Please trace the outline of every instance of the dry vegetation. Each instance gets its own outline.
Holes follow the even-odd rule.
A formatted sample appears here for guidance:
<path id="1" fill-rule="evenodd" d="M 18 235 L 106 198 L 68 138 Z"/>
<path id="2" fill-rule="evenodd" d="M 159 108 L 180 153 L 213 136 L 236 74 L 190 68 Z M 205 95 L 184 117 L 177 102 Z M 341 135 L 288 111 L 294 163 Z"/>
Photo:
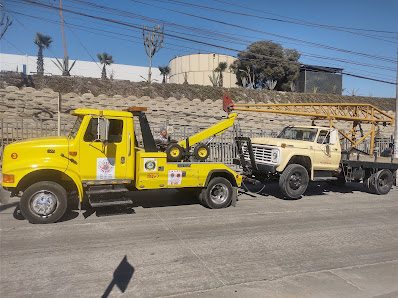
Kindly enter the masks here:
<path id="1" fill-rule="evenodd" d="M 209 86 L 166 84 L 161 84 L 155 83 L 149 84 L 142 82 L 139 83 L 127 81 L 114 80 L 104 80 L 92 78 L 74 77 L 23 75 L 25 74 L 6 72 L 8 73 L 0 73 L 0 88 L 4 88 L 8 86 L 15 86 L 19 88 L 28 87 L 32 87 L 40 90 L 44 88 L 50 88 L 57 92 L 64 94 L 72 92 L 79 94 L 91 93 L 95 96 L 102 94 L 110 96 L 119 95 L 126 97 L 131 95 L 139 97 L 148 96 L 152 98 L 159 97 L 174 97 L 177 99 L 186 98 L 191 99 L 198 98 L 202 100 L 209 99 L 215 100 L 221 99 L 224 93 L 229 93 L 234 101 L 242 100 L 246 101 L 265 102 L 278 102 L 282 103 L 291 102 L 341 102 L 370 103 L 384 110 L 395 110 L 395 98 L 385 98 L 354 96 L 342 96 L 331 94 L 309 94 L 263 90 L 251 90 L 240 88 L 222 88 Z"/>

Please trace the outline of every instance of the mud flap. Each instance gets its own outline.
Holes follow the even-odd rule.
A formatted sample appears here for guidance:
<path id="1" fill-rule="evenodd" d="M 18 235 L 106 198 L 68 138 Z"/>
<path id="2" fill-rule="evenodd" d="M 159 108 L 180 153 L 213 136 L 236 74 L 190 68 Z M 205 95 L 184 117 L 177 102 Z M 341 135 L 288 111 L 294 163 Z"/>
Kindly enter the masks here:
<path id="1" fill-rule="evenodd" d="M 233 191 L 232 196 L 231 206 L 236 207 L 237 199 L 238 191 L 238 187 L 233 187 Z"/>

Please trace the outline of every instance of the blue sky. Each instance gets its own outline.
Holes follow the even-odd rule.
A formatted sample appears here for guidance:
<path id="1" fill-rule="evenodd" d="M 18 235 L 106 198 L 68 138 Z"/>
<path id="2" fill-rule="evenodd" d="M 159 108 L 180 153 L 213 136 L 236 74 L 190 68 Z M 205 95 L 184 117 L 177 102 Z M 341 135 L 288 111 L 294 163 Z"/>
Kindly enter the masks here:
<path id="1" fill-rule="evenodd" d="M 95 0 L 63 0 L 64 8 L 99 17 L 130 23 L 135 28 L 65 12 L 67 49 L 69 58 L 89 61 L 96 60 L 96 54 L 105 51 L 113 55 L 115 63 L 144 66 L 148 66 L 148 58 L 145 53 L 142 41 L 142 25 L 152 27 L 154 19 L 159 23 L 165 23 L 164 47 L 152 58 L 154 67 L 166 65 L 176 55 L 183 55 L 195 53 L 220 53 L 236 56 L 236 50 L 243 50 L 252 42 L 263 40 L 270 40 L 281 43 L 283 47 L 297 49 L 302 55 L 300 62 L 309 64 L 343 68 L 348 73 L 392 82 L 396 81 L 397 35 L 389 32 L 398 32 L 398 0 L 344 0 L 325 1 L 305 0 L 268 1 L 252 0 L 245 1 L 231 0 L 121 0 L 115 1 Z M 37 55 L 37 46 L 32 42 L 37 31 L 50 36 L 54 39 L 50 49 L 43 52 L 46 57 L 63 57 L 61 28 L 57 11 L 29 4 L 23 0 L 1 0 L 13 20 L 13 24 L 1 41 L 0 48 L 1 53 Z M 344 95 L 355 91 L 357 95 L 384 97 L 395 97 L 396 89 L 395 85 L 356 78 L 345 75 L 343 79 Z M 318 28 L 317 24 L 342 27 L 344 30 L 373 36 L 369 37 L 342 31 Z M 31 0 L 49 6 L 59 7 L 59 0 Z M 362 31 L 343 28 L 356 28 L 386 32 Z M 212 9 L 182 5 L 184 4 L 202 5 Z M 231 14 L 220 10 L 227 10 L 248 15 Z M 87 2 L 107 7 L 105 11 L 102 7 L 94 7 Z M 313 24 L 309 26 L 298 25 L 304 21 Z M 183 38 L 201 42 L 202 44 L 188 41 Z M 203 43 L 209 43 L 219 47 L 208 46 Z M 179 36 L 184 39 L 175 38 L 169 35 Z M 232 49 L 224 49 L 219 46 Z"/>

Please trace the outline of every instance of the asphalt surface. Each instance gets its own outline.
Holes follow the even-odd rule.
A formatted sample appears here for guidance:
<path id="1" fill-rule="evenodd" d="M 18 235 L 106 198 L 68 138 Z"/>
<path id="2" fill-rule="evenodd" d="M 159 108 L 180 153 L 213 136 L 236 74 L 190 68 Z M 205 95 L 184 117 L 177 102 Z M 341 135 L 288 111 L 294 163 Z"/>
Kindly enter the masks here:
<path id="1" fill-rule="evenodd" d="M 240 194 L 237 206 L 219 210 L 208 210 L 187 195 L 172 190 L 132 193 L 135 204 L 132 209 L 99 208 L 86 210 L 81 214 L 73 210 L 58 223 L 47 225 L 34 225 L 18 218 L 16 198 L 8 198 L 8 193 L 1 192 L 0 217 L 1 246 L 0 251 L 0 297 L 162 297 L 167 296 L 192 297 L 398 297 L 398 191 L 396 187 L 386 196 L 377 196 L 362 192 L 361 184 L 349 183 L 344 188 L 322 184 L 312 184 L 304 197 L 297 200 L 285 200 L 279 197 L 277 188 L 271 184 L 260 194 Z"/>

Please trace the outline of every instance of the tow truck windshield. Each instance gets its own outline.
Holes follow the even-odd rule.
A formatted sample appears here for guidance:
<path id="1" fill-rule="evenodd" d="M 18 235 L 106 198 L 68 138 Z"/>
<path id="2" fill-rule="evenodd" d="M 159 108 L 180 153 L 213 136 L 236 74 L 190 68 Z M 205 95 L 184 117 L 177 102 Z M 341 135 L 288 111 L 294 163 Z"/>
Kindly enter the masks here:
<path id="1" fill-rule="evenodd" d="M 277 138 L 306 141 L 313 142 L 315 139 L 317 132 L 317 128 L 311 128 L 295 127 L 289 126 L 284 128 Z"/>

